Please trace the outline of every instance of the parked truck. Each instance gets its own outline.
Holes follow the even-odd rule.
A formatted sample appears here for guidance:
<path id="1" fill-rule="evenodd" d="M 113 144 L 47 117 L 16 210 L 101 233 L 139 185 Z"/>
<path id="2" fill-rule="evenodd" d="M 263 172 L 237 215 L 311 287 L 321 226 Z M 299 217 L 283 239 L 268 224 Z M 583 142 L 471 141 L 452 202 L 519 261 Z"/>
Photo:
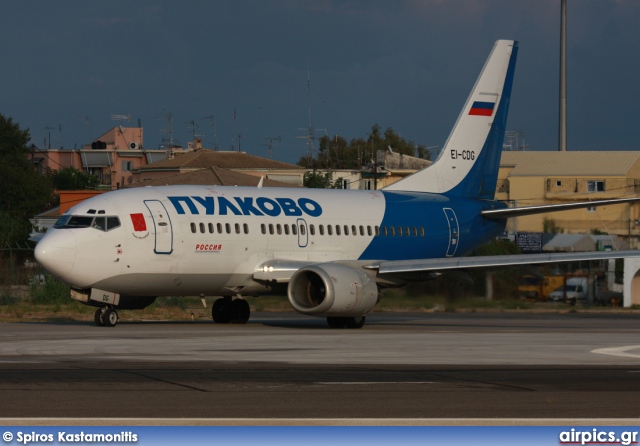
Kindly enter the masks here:
<path id="1" fill-rule="evenodd" d="M 519 297 L 531 301 L 547 301 L 551 292 L 564 285 L 564 276 L 559 275 L 541 276 L 526 275 L 519 278 L 517 292 Z"/>
<path id="2" fill-rule="evenodd" d="M 566 284 L 559 287 L 549 295 L 549 300 L 556 302 L 565 302 L 570 305 L 574 305 L 577 303 L 587 303 L 588 299 L 588 282 L 587 277 L 571 277 L 566 280 Z"/>

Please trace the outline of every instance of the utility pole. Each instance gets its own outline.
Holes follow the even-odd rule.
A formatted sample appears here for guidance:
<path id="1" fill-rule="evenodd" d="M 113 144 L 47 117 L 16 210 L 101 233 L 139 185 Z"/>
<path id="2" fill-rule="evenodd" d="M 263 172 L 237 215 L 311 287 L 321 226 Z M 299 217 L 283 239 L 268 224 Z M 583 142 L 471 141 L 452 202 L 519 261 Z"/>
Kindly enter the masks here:
<path id="1" fill-rule="evenodd" d="M 558 151 L 567 151 L 567 103 L 566 80 L 566 67 L 567 63 L 566 58 L 566 40 L 567 0 L 561 0 L 561 10 L 560 49 L 560 63 L 559 108 L 559 134 Z"/>

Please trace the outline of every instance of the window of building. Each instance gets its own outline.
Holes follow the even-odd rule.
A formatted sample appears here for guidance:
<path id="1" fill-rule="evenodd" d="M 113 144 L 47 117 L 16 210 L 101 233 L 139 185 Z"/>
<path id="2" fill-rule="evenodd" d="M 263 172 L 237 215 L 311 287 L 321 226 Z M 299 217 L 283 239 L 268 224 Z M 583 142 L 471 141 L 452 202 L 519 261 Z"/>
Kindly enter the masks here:
<path id="1" fill-rule="evenodd" d="M 560 187 L 562 186 L 562 182 L 561 180 L 557 180 L 556 183 L 556 187 Z"/>
<path id="2" fill-rule="evenodd" d="M 587 192 L 604 192 L 605 190 L 605 181 L 603 180 L 589 180 L 591 181 L 587 181 Z"/>
<path id="3" fill-rule="evenodd" d="M 586 208 L 587 212 L 596 212 L 596 208 L 595 206 L 591 206 Z"/>
<path id="4" fill-rule="evenodd" d="M 342 189 L 349 189 L 349 181 L 345 179 L 342 179 Z"/>

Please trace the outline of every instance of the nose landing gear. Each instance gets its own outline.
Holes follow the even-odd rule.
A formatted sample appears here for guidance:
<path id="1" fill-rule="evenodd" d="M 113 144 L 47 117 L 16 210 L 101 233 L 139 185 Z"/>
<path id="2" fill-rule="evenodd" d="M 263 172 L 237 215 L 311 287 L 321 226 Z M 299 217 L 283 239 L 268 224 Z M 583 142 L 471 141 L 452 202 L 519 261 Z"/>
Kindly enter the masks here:
<path id="1" fill-rule="evenodd" d="M 97 326 L 102 327 L 115 327 L 119 319 L 118 313 L 114 308 L 108 307 L 101 307 L 96 310 L 94 317 L 94 321 Z"/>

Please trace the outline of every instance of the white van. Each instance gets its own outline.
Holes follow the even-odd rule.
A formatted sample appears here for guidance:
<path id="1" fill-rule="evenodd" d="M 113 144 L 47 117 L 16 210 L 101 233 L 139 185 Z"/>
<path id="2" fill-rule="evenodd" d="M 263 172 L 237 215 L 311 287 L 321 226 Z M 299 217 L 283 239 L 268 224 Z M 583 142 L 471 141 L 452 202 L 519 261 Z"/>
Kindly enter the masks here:
<path id="1" fill-rule="evenodd" d="M 588 297 L 588 282 L 586 277 L 575 277 L 567 279 L 566 284 L 557 288 L 556 290 L 549 294 L 549 301 L 560 302 L 565 301 L 567 304 L 574 305 L 578 302 L 587 303 Z M 565 296 L 565 290 L 566 292 L 566 299 Z"/>

